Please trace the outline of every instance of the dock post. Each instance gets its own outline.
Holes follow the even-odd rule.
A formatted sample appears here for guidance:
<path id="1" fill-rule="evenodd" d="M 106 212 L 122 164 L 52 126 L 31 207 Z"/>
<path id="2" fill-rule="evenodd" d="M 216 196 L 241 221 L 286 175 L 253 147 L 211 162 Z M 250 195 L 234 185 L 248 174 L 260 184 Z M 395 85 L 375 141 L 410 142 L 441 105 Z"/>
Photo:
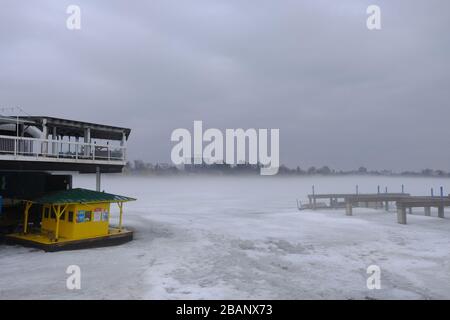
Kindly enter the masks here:
<path id="1" fill-rule="evenodd" d="M 387 200 L 385 203 L 385 211 L 389 211 L 389 203 Z"/>
<path id="2" fill-rule="evenodd" d="M 402 191 L 402 195 L 404 192 L 404 187 L 403 183 L 401 187 Z"/>
<path id="3" fill-rule="evenodd" d="M 334 202 L 332 197 L 330 197 L 330 208 L 334 208 Z"/>
<path id="4" fill-rule="evenodd" d="M 425 216 L 431 216 L 431 208 L 430 207 L 426 207 L 424 208 L 425 214 Z"/>
<path id="5" fill-rule="evenodd" d="M 357 184 L 355 188 L 356 189 L 356 193 L 358 196 L 359 192 L 359 187 Z"/>
<path id="6" fill-rule="evenodd" d="M 441 204 L 438 208 L 438 217 L 440 218 L 444 218 L 444 206 L 442 205 Z"/>
<path id="7" fill-rule="evenodd" d="M 441 186 L 440 189 L 440 196 L 443 197 L 444 197 L 443 186 Z"/>
<path id="8" fill-rule="evenodd" d="M 432 187 L 431 190 L 431 197 L 434 197 L 434 191 Z"/>
<path id="9" fill-rule="evenodd" d="M 406 209 L 406 208 L 402 206 L 398 206 L 397 209 L 397 220 L 399 224 L 407 224 Z"/>
<path id="10" fill-rule="evenodd" d="M 352 202 L 350 201 L 346 201 L 346 215 L 348 216 L 352 216 Z"/>
<path id="11" fill-rule="evenodd" d="M 377 189 L 377 193 L 380 194 L 380 187 L 378 184 Z"/>

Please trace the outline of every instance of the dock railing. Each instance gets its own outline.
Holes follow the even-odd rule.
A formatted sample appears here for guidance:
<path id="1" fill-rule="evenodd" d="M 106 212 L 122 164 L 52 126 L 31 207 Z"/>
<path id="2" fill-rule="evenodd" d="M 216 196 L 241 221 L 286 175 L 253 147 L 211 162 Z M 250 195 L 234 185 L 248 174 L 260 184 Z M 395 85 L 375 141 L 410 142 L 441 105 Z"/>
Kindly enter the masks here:
<path id="1" fill-rule="evenodd" d="M 126 147 L 114 145 L 109 143 L 101 144 L 94 142 L 89 143 L 60 140 L 44 139 L 12 136 L 0 135 L 0 157 L 7 158 L 14 160 L 34 160 L 32 159 L 41 160 L 58 161 L 58 159 L 69 161 L 72 159 L 75 163 L 80 160 L 102 161 L 122 163 L 126 162 Z"/>

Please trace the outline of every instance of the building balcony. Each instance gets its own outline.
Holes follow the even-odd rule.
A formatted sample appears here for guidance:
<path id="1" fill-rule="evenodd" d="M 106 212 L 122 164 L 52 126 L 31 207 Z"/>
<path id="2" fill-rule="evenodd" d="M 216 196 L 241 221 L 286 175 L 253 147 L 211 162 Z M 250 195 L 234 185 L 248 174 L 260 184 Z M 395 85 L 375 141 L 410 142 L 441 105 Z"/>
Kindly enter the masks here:
<path id="1" fill-rule="evenodd" d="M 22 117 L 18 118 L 0 119 L 0 126 L 0 166 L 5 169 L 16 170 L 76 171 L 83 172 L 95 172 L 99 169 L 103 172 L 120 172 L 126 163 L 126 141 L 131 129 L 122 128 L 69 120 L 45 117 Z"/>

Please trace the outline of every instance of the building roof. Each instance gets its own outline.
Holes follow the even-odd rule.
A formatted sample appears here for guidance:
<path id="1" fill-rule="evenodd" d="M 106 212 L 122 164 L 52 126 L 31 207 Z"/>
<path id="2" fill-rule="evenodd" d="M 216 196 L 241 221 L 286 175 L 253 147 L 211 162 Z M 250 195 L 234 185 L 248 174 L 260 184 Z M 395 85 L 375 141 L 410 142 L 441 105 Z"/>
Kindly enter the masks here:
<path id="1" fill-rule="evenodd" d="M 134 201 L 137 199 L 124 196 L 94 191 L 86 189 L 78 188 L 73 189 L 54 192 L 33 200 L 33 202 L 41 204 L 51 204 L 55 205 L 76 204 L 81 203 L 85 204 L 94 203 L 98 203 L 123 202 Z"/>
<path id="2" fill-rule="evenodd" d="M 15 123 L 23 124 L 33 124 L 34 122 L 32 121 L 23 119 L 19 117 L 1 116 L 0 117 L 0 124 L 17 124 Z"/>
<path id="3" fill-rule="evenodd" d="M 45 119 L 51 135 L 53 127 L 57 127 L 57 134 L 65 136 L 75 136 L 84 137 L 84 128 L 90 128 L 91 132 L 91 138 L 97 139 L 116 140 L 121 140 L 124 132 L 127 139 L 132 129 L 121 127 L 99 124 L 88 122 L 43 116 L 23 116 L 18 119 L 34 122 L 36 127 L 42 130 L 43 124 Z"/>

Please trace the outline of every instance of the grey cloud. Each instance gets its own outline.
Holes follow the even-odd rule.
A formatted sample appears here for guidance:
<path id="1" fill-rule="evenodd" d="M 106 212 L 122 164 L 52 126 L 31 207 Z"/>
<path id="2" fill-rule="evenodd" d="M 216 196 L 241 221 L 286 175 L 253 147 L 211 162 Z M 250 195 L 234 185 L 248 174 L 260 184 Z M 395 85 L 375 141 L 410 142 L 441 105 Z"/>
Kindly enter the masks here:
<path id="1" fill-rule="evenodd" d="M 173 129 L 181 127 L 191 128 L 194 120 L 203 120 L 206 127 L 231 128 L 281 128 L 281 161 L 289 165 L 326 165 L 345 169 L 362 165 L 372 168 L 402 169 L 441 168 L 449 170 L 450 156 L 448 127 L 450 70 L 449 66 L 450 46 L 447 34 L 450 18 L 450 3 L 444 0 L 388 1 L 345 0 L 341 1 L 212 0 L 94 1 L 43 1 L 3 0 L 0 16 L 0 105 L 19 105 L 31 114 L 42 114 L 101 122 L 131 127 L 130 156 L 151 161 L 170 161 L 170 135 Z M 365 27 L 366 7 L 373 2 L 381 6 L 383 30 L 370 33 Z M 82 30 L 75 32 L 65 29 L 66 6 L 77 3 L 82 8 Z"/>

